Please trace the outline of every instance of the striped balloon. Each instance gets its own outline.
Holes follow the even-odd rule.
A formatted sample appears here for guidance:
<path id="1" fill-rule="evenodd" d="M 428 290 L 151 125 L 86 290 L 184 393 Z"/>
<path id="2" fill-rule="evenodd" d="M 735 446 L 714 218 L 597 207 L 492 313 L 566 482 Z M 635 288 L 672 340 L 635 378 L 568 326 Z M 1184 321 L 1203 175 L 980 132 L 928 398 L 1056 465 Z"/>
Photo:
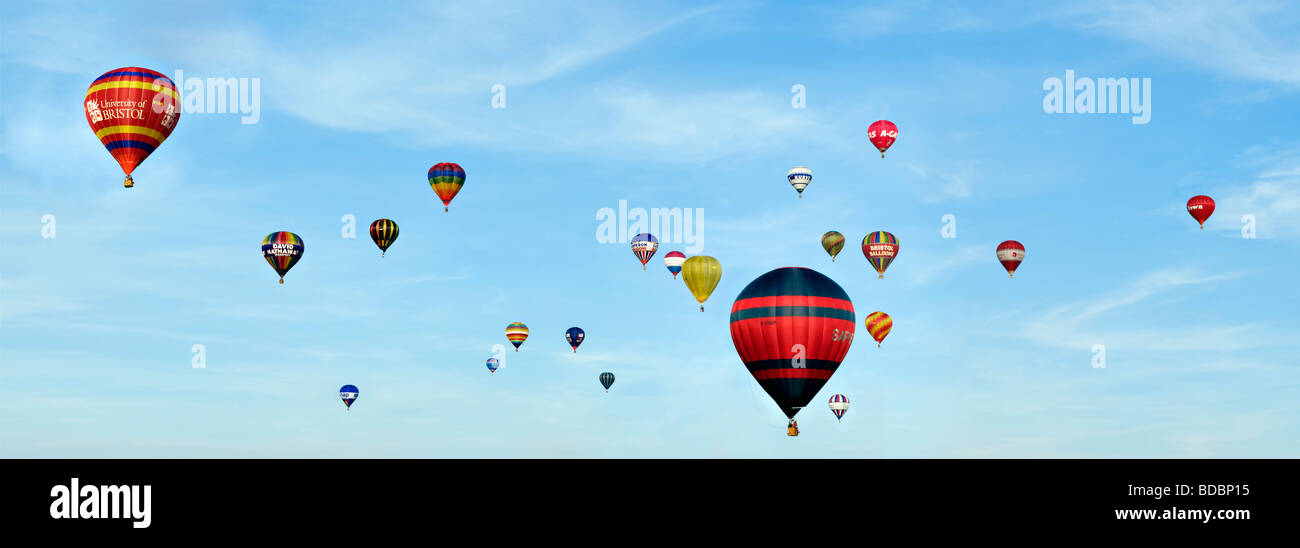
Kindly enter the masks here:
<path id="1" fill-rule="evenodd" d="M 878 348 L 892 328 L 892 318 L 884 312 L 876 311 L 866 316 L 865 321 L 865 326 L 870 334 L 878 343 Z"/>
<path id="2" fill-rule="evenodd" d="M 381 250 L 381 258 L 386 254 L 386 249 L 391 246 L 398 236 L 399 232 L 398 224 L 391 220 L 382 218 L 373 222 L 370 226 L 370 234 L 374 242 Z"/>
<path id="3" fill-rule="evenodd" d="M 279 283 L 283 284 L 285 275 L 301 258 L 305 250 L 303 240 L 296 234 L 284 231 L 270 233 L 263 241 L 261 247 L 264 258 L 280 276 Z"/>
<path id="4" fill-rule="evenodd" d="M 790 419 L 811 400 L 837 369 L 850 348 L 855 330 L 854 309 L 848 296 L 840 286 L 826 276 L 808 268 L 786 267 L 770 271 L 751 282 L 737 298 L 731 311 L 730 330 L 735 348 L 748 370 Z"/>
<path id="5" fill-rule="evenodd" d="M 607 392 L 614 382 L 615 378 L 614 374 L 608 372 L 604 372 L 600 374 L 599 379 L 605 390 Z"/>
<path id="6" fill-rule="evenodd" d="M 843 249 L 846 240 L 842 233 L 835 231 L 828 231 L 823 236 L 821 240 L 822 246 L 831 257 L 833 262 L 838 254 Z"/>
<path id="7" fill-rule="evenodd" d="M 500 362 L 498 358 L 492 357 L 494 358 L 488 358 L 486 362 L 486 367 L 489 369 L 490 373 L 494 373 L 499 367 Z"/>
<path id="8" fill-rule="evenodd" d="M 849 401 L 847 397 L 841 394 L 834 394 L 829 401 L 829 406 L 832 412 L 836 416 L 837 421 L 841 419 L 847 411 L 849 407 Z"/>
<path id="9" fill-rule="evenodd" d="M 1017 241 L 1011 240 L 1007 240 L 998 245 L 996 252 L 997 257 L 1008 273 L 1010 277 L 1014 277 L 1014 273 L 1025 257 L 1025 249 L 1023 245 Z"/>
<path id="10" fill-rule="evenodd" d="M 810 169 L 805 167 L 800 166 L 790 169 L 787 173 L 787 179 L 797 192 L 800 199 L 802 197 L 802 193 L 811 181 L 812 177 L 812 173 Z"/>
<path id="11" fill-rule="evenodd" d="M 180 95 L 173 81 L 159 72 L 139 67 L 124 67 L 107 72 L 92 82 L 86 94 L 84 104 L 86 119 L 97 137 L 119 164 L 126 176 L 124 186 L 129 188 L 133 186 L 132 172 L 174 131 L 181 113 Z"/>
<path id="12" fill-rule="evenodd" d="M 508 325 L 506 329 L 506 335 L 508 339 L 515 347 L 517 352 L 519 347 L 527 339 L 529 332 L 528 327 L 524 324 L 520 322 L 515 322 Z"/>
<path id="13" fill-rule="evenodd" d="M 899 250 L 899 241 L 893 234 L 883 231 L 877 231 L 869 234 L 862 240 L 862 252 L 869 262 L 879 274 L 879 278 L 883 278 L 883 274 L 895 258 Z"/>
<path id="14" fill-rule="evenodd" d="M 634 253 L 643 266 L 643 270 L 650 259 L 655 253 L 658 247 L 658 241 L 656 237 L 648 233 L 642 233 L 635 236 L 631 241 L 631 248 Z"/>
<path id="15" fill-rule="evenodd" d="M 457 163 L 437 163 L 428 170 L 428 181 L 431 187 L 444 203 L 444 212 L 448 211 L 448 206 L 452 200 L 462 188 L 466 178 L 466 173 Z"/>
<path id="16" fill-rule="evenodd" d="M 681 272 L 681 268 L 686 259 L 686 255 L 679 251 L 671 251 L 666 254 L 664 258 L 665 265 L 676 280 L 677 274 Z"/>

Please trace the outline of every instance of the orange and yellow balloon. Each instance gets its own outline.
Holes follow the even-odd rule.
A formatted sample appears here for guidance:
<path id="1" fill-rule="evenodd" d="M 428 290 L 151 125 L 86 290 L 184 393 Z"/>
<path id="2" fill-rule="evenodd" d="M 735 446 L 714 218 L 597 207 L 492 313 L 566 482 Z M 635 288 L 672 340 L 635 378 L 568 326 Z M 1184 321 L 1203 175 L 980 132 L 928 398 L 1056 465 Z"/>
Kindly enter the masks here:
<path id="1" fill-rule="evenodd" d="M 875 311 L 866 316 L 865 321 L 865 326 L 870 334 L 878 343 L 878 348 L 890 331 L 893 325 L 892 318 L 887 314 L 880 311 Z"/>

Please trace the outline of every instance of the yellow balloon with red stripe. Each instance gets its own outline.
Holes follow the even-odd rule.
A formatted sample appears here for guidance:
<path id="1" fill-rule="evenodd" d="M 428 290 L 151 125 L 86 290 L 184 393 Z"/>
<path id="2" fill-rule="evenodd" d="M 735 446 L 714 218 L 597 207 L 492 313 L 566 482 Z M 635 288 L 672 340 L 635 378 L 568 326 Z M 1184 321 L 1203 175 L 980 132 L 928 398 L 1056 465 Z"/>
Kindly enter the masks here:
<path id="1" fill-rule="evenodd" d="M 870 334 L 878 343 L 878 348 L 890 331 L 893 325 L 892 318 L 887 314 L 880 311 L 875 311 L 866 316 L 865 321 L 865 326 Z"/>
<path id="2" fill-rule="evenodd" d="M 132 173 L 174 130 L 181 114 L 180 95 L 173 81 L 159 72 L 139 67 L 124 67 L 107 72 L 95 80 L 88 89 L 83 104 L 87 121 L 95 135 L 120 165 L 126 177 L 124 187 L 133 187 Z"/>

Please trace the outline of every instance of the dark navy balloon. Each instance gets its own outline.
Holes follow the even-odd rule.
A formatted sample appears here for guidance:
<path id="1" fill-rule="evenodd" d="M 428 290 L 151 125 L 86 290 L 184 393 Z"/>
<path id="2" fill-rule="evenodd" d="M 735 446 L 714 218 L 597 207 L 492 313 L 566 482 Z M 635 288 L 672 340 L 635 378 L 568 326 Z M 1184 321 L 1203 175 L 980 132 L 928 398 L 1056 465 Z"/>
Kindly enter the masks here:
<path id="1" fill-rule="evenodd" d="M 571 327 L 566 331 L 565 336 L 566 341 L 570 344 L 576 354 L 577 347 L 583 342 L 585 336 L 585 331 L 578 327 Z"/>
<path id="2" fill-rule="evenodd" d="M 607 372 L 603 372 L 599 378 L 602 385 L 603 385 L 607 392 L 614 382 L 615 378 L 614 374 Z"/>
<path id="3" fill-rule="evenodd" d="M 343 385 L 339 391 L 339 398 L 346 404 L 348 411 L 353 402 L 357 399 L 359 392 L 356 386 L 352 385 Z"/>

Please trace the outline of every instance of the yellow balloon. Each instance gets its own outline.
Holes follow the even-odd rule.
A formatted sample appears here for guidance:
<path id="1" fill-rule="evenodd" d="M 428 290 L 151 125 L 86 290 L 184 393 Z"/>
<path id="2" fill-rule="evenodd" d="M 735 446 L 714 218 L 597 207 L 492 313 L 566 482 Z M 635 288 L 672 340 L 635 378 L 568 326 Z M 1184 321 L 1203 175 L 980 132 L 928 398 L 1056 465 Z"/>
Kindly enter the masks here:
<path id="1" fill-rule="evenodd" d="M 685 284 L 701 305 L 701 311 L 703 311 L 703 304 L 709 297 L 719 283 L 722 272 L 721 264 L 714 258 L 709 256 L 694 256 L 686 259 L 682 266 L 681 274 Z"/>

